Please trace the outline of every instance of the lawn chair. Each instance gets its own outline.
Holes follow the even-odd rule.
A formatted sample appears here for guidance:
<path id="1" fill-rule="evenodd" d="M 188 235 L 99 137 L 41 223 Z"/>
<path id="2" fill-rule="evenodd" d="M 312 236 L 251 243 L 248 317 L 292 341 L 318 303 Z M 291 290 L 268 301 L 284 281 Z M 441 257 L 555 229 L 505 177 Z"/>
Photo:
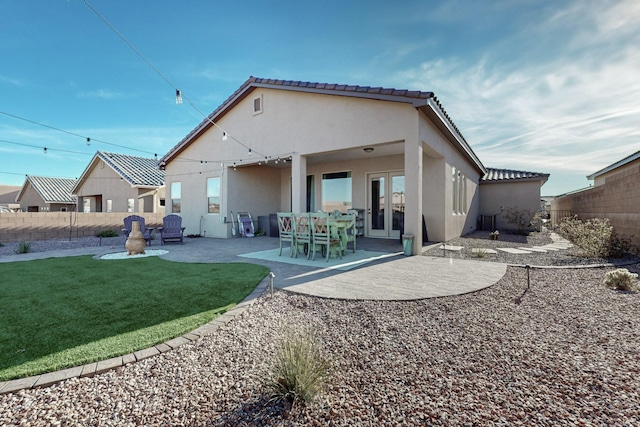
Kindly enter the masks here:
<path id="1" fill-rule="evenodd" d="M 183 244 L 183 233 L 186 227 L 182 227 L 182 220 L 181 216 L 174 214 L 169 214 L 163 218 L 163 226 L 158 229 L 160 233 L 161 241 L 161 245 L 168 241 L 172 241 L 179 242 Z"/>
<path id="2" fill-rule="evenodd" d="M 345 230 L 346 234 L 346 238 L 345 249 L 346 250 L 349 243 L 352 243 L 353 252 L 356 253 L 356 239 L 357 235 L 356 224 L 356 220 L 358 212 L 354 210 L 347 210 L 347 215 L 350 221 Z"/>
<path id="3" fill-rule="evenodd" d="M 331 250 L 331 248 L 336 247 L 338 248 L 337 254 L 341 260 L 342 258 L 343 247 L 342 240 L 338 237 L 334 237 L 332 236 L 329 224 L 329 214 L 325 213 L 311 213 L 310 218 L 312 223 L 313 231 L 312 243 L 313 251 L 312 260 L 314 260 L 317 246 L 323 246 L 326 250 L 326 261 L 328 262 Z"/>
<path id="4" fill-rule="evenodd" d="M 145 225 L 145 220 L 143 217 L 136 215 L 130 215 L 124 219 L 124 227 L 122 231 L 127 238 L 131 232 L 132 228 L 132 222 L 137 220 L 140 224 L 140 230 L 142 233 L 145 240 L 150 247 L 151 243 L 151 234 L 154 228 L 147 228 Z"/>
<path id="5" fill-rule="evenodd" d="M 255 237 L 254 225 L 250 213 L 246 212 L 238 212 L 238 225 L 241 238 L 242 237 Z"/>
<path id="6" fill-rule="evenodd" d="M 295 239 L 293 219 L 293 214 L 289 212 L 278 212 L 277 215 L 279 230 L 279 240 L 280 248 L 279 257 L 282 253 L 283 242 L 290 242 L 290 256 L 293 256 L 293 249 L 295 245 Z"/>

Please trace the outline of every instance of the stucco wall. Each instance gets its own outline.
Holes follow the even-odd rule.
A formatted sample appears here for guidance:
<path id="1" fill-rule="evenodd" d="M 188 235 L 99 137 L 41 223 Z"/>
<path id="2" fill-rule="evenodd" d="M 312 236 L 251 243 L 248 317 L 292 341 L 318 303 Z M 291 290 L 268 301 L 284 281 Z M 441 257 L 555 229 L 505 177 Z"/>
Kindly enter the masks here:
<path id="1" fill-rule="evenodd" d="M 266 156 L 272 166 L 275 159 L 291 156 L 302 159 L 321 153 L 331 154 L 346 149 L 397 143 L 410 147 L 409 156 L 411 166 L 420 144 L 424 147 L 423 166 L 426 173 L 420 178 L 422 190 L 419 202 L 410 199 L 411 192 L 407 191 L 407 204 L 422 203 L 430 239 L 444 240 L 474 229 L 479 208 L 476 190 L 479 174 L 447 140 L 433 124 L 410 104 L 337 96 L 258 88 L 237 104 L 232 111 L 219 119 L 218 125 L 229 132 L 229 138 L 224 142 L 220 128 L 211 127 L 166 166 L 167 196 L 167 212 L 171 211 L 171 182 L 181 182 L 183 222 L 190 232 L 198 232 L 206 222 L 207 236 L 224 237 L 229 235 L 230 225 L 223 222 L 230 211 L 249 210 L 254 218 L 279 211 L 301 210 L 298 205 L 292 207 L 291 184 L 292 171 L 290 162 L 284 167 L 258 166 L 257 162 Z M 315 208 L 320 209 L 322 177 L 324 172 L 352 171 L 353 207 L 366 208 L 367 173 L 378 172 L 405 171 L 406 186 L 410 184 L 412 177 L 406 170 L 406 156 L 366 157 L 359 160 L 323 162 L 307 161 L 297 180 L 312 174 L 315 178 Z M 451 164 L 464 172 L 467 179 L 467 204 L 470 214 L 454 216 L 451 209 Z M 222 180 L 222 216 L 207 216 L 206 211 L 206 176 L 220 176 Z M 259 96 L 263 99 L 263 113 L 253 114 L 253 99 Z M 421 230 L 421 218 L 412 224 L 414 235 Z M 292 200 L 305 200 L 295 193 Z M 252 147 L 252 157 L 248 156 L 247 147 Z M 238 164 L 235 172 L 231 164 L 234 160 Z"/>
<path id="2" fill-rule="evenodd" d="M 519 182 L 515 181 L 513 182 L 489 183 L 483 182 L 480 186 L 479 196 L 480 198 L 480 215 L 496 215 L 496 229 L 501 230 L 518 229 L 517 225 L 509 223 L 506 219 L 504 213 L 509 208 L 515 208 L 521 211 L 529 210 L 532 214 L 539 211 L 541 207 L 540 196 L 541 186 L 539 181 L 529 181 Z"/>
<path id="3" fill-rule="evenodd" d="M 94 197 L 101 198 L 101 206 L 96 207 L 95 201 L 92 202 L 91 211 L 94 212 L 98 210 L 102 212 L 107 212 L 107 201 L 112 199 L 112 212 L 128 213 L 128 199 L 134 199 L 134 213 L 149 212 L 165 213 L 158 204 L 154 204 L 153 197 L 142 199 L 138 198 L 140 194 L 151 191 L 151 189 L 142 189 L 134 188 L 126 182 L 109 166 L 104 163 L 101 159 L 97 159 L 95 165 L 87 172 L 87 176 L 78 189 L 76 194 L 78 198 L 78 211 L 83 212 L 83 201 L 84 197 Z"/>
<path id="4" fill-rule="evenodd" d="M 39 208 L 46 207 L 52 212 L 60 211 L 61 209 L 72 210 L 76 209 L 74 204 L 69 204 L 45 203 L 43 199 L 33 187 L 30 182 L 27 182 L 25 190 L 20 201 L 20 209 L 26 212 L 30 206 L 35 206 Z"/>
<path id="5" fill-rule="evenodd" d="M 551 203 L 551 211 L 570 211 L 581 219 L 600 218 L 609 218 L 618 233 L 630 239 L 636 246 L 640 246 L 640 163 L 623 171 L 608 176 L 604 184 L 576 193 L 554 199 Z"/>
<path id="6" fill-rule="evenodd" d="M 59 238 L 64 239 L 91 236 L 95 236 L 98 231 L 109 229 L 120 233 L 123 226 L 123 220 L 127 214 L 119 213 L 80 213 L 71 211 L 69 212 L 30 212 L 0 213 L 0 241 L 7 242 L 25 240 L 29 241 Z M 147 213 L 143 215 L 147 226 L 156 227 L 162 224 L 162 214 L 154 213 Z"/>

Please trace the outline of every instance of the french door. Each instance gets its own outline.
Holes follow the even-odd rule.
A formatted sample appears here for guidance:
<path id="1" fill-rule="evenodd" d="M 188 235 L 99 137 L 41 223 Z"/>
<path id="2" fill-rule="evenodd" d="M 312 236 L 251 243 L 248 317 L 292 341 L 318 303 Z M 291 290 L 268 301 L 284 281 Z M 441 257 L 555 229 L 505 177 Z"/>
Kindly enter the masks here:
<path id="1" fill-rule="evenodd" d="M 394 172 L 390 172 L 374 173 L 368 174 L 367 187 L 367 234 L 369 237 L 392 238 L 400 238 L 400 230 L 404 228 L 405 192 L 405 183 L 404 174 L 401 170 Z"/>

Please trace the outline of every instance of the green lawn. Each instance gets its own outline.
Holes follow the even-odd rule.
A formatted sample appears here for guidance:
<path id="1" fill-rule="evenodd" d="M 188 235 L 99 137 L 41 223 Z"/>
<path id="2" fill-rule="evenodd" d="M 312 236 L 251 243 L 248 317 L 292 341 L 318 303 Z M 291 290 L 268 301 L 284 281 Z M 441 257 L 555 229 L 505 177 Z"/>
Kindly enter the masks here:
<path id="1" fill-rule="evenodd" d="M 245 263 L 205 264 L 172 262 L 153 257 L 124 260 L 95 260 L 90 255 L 0 264 L 0 380 L 17 378 L 84 364 L 137 351 L 178 336 L 212 320 L 244 299 L 268 273 L 268 267 Z"/>

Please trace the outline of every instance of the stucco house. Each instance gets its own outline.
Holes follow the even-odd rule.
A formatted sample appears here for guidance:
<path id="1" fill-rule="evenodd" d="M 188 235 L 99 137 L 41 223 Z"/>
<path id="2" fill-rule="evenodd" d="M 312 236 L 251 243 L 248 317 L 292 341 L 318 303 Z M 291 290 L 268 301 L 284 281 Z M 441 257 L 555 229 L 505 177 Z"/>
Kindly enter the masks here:
<path id="1" fill-rule="evenodd" d="M 0 213 L 5 212 L 9 212 L 14 211 L 20 209 L 20 204 L 16 203 L 16 199 L 20 191 L 21 186 L 0 185 Z"/>
<path id="2" fill-rule="evenodd" d="M 240 211 L 249 211 L 254 218 L 282 211 L 307 211 L 360 208 L 364 218 L 364 236 L 397 239 L 401 228 L 414 236 L 413 253 L 418 253 L 422 244 L 423 217 L 429 240 L 442 241 L 476 230 L 481 213 L 493 214 L 496 208 L 511 203 L 511 189 L 505 185 L 502 194 L 491 186 L 508 180 L 490 173 L 471 148 L 433 93 L 382 88 L 266 79 L 250 77 L 244 84 L 159 161 L 166 174 L 168 211 L 180 213 L 189 233 L 199 232 L 209 237 L 230 237 L 231 214 Z M 493 198 L 483 206 L 481 199 L 484 186 Z M 537 181 L 538 191 L 532 203 L 539 204 L 541 179 Z"/>
<path id="3" fill-rule="evenodd" d="M 156 159 L 99 151 L 94 156 L 71 190 L 72 194 L 78 197 L 78 212 L 119 212 L 140 213 L 149 212 L 164 213 L 164 171 L 160 170 Z"/>
<path id="4" fill-rule="evenodd" d="M 71 211 L 75 210 L 76 206 L 76 198 L 71 194 L 71 190 L 76 183 L 75 179 L 58 178 L 37 176 L 27 176 L 16 198 L 16 203 L 19 203 L 21 211 L 30 212 L 48 212 Z"/>

